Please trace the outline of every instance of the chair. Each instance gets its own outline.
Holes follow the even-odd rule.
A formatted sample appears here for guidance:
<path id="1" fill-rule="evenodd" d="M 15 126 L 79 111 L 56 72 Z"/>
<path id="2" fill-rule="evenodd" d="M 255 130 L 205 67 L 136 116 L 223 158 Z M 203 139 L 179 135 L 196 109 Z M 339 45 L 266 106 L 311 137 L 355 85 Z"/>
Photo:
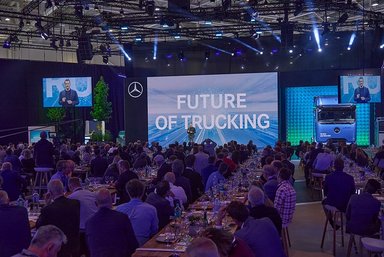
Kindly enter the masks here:
<path id="1" fill-rule="evenodd" d="M 354 245 L 356 255 L 357 254 L 358 254 L 357 246 L 356 244 L 355 237 L 356 235 L 351 233 L 350 236 L 349 242 L 348 244 L 347 257 L 350 257 L 352 248 L 352 245 Z M 361 245 L 360 243 L 360 247 L 361 249 Z M 362 252 L 361 250 L 360 252 Z"/>
<path id="2" fill-rule="evenodd" d="M 283 248 L 286 256 L 289 257 L 289 247 L 291 247 L 290 236 L 289 238 L 288 224 L 284 224 L 282 228 L 282 238 Z"/>
<path id="3" fill-rule="evenodd" d="M 313 200 L 314 195 L 314 191 L 319 191 L 321 194 L 321 199 L 325 198 L 324 197 L 323 188 L 323 183 L 325 178 L 325 174 L 319 173 L 311 173 L 310 181 L 311 183 L 311 191 L 312 195 L 311 196 Z"/>
<path id="4" fill-rule="evenodd" d="M 337 228 L 335 228 L 339 225 L 340 226 L 341 236 L 341 243 L 343 247 L 344 245 L 344 229 L 343 212 L 339 211 L 336 207 L 329 205 L 325 205 L 324 207 L 326 214 L 326 221 L 324 227 L 321 244 L 321 248 L 323 248 L 325 236 L 327 229 L 327 228 L 329 221 L 329 217 L 333 217 L 332 218 L 334 225 L 332 229 L 333 231 L 333 255 L 336 256 L 336 236 Z"/>
<path id="5" fill-rule="evenodd" d="M 365 249 L 369 252 L 369 256 L 372 256 L 372 254 L 380 254 L 384 252 L 384 240 L 376 239 L 375 238 L 363 237 L 361 240 L 361 242 Z"/>
<path id="6" fill-rule="evenodd" d="M 33 191 L 37 191 L 41 196 L 41 193 L 45 190 L 47 190 L 47 185 L 52 174 L 53 168 L 41 167 L 35 167 L 34 169 L 36 172 L 35 178 L 33 186 Z"/>

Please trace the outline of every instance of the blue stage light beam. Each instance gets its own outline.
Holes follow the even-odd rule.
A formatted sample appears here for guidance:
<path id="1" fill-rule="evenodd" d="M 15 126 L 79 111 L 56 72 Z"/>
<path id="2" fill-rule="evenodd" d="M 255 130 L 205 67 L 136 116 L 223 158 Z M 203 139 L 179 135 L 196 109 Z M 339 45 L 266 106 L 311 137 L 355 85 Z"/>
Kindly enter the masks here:
<path id="1" fill-rule="evenodd" d="M 262 51 L 259 50 L 244 42 L 238 39 L 234 38 L 232 38 L 232 40 L 248 48 L 249 49 L 250 49 L 255 52 L 260 54 Z"/>
<path id="2" fill-rule="evenodd" d="M 153 56 L 153 60 L 156 60 L 157 58 L 158 41 L 157 34 L 156 37 L 154 39 L 154 43 Z"/>
<path id="3" fill-rule="evenodd" d="M 319 33 L 318 28 L 314 26 L 313 31 L 315 39 L 318 49 L 319 52 L 322 52 L 322 50 L 320 42 L 320 37 Z"/>
<path id="4" fill-rule="evenodd" d="M 351 46 L 352 46 L 355 40 L 356 36 L 356 32 L 353 32 L 351 35 L 347 49 L 347 50 L 351 50 Z"/>
<path id="5" fill-rule="evenodd" d="M 199 44 L 207 47 L 218 51 L 221 52 L 228 54 L 232 56 L 234 56 L 234 53 L 232 52 L 227 51 L 223 49 L 221 49 L 211 45 L 205 43 L 199 42 Z"/>

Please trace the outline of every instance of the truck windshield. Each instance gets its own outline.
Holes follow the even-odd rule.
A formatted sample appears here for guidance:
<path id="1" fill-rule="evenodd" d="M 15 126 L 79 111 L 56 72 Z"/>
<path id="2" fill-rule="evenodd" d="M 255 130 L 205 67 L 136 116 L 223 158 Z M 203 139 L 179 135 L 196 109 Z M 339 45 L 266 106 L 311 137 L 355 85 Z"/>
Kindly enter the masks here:
<path id="1" fill-rule="evenodd" d="M 355 111 L 349 108 L 323 108 L 319 110 L 318 111 L 318 122 L 321 123 L 354 123 L 355 121 Z"/>

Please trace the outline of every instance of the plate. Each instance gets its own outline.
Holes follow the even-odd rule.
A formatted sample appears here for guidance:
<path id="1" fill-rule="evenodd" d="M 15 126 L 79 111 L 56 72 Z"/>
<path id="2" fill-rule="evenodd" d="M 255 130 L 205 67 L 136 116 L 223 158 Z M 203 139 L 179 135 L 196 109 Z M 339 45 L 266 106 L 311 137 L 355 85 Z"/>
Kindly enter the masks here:
<path id="1" fill-rule="evenodd" d="M 168 235 L 166 234 L 160 234 L 156 239 L 157 242 L 164 243 L 171 243 L 175 241 L 176 240 L 175 235 L 176 234 L 170 233 Z"/>

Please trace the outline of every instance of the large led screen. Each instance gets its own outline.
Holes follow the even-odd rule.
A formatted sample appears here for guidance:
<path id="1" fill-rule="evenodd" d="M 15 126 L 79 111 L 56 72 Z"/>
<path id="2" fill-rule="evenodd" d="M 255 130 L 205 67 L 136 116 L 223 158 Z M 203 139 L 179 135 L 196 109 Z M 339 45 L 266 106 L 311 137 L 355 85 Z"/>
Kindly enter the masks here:
<path id="1" fill-rule="evenodd" d="M 43 107 L 87 107 L 92 106 L 92 82 L 91 77 L 63 77 L 61 78 L 43 78 Z"/>
<path id="2" fill-rule="evenodd" d="M 187 128 L 191 123 L 196 130 L 194 141 L 199 143 L 208 137 L 220 145 L 235 139 L 238 143 L 247 143 L 250 139 L 259 147 L 275 143 L 278 137 L 278 106 L 277 73 L 259 73 L 255 74 L 238 74 L 164 77 L 150 77 L 147 82 L 148 88 L 148 132 L 149 142 L 158 142 L 164 146 L 176 142 L 188 142 Z"/>
<path id="3" fill-rule="evenodd" d="M 340 103 L 381 103 L 381 89 L 380 76 L 340 76 Z"/>

